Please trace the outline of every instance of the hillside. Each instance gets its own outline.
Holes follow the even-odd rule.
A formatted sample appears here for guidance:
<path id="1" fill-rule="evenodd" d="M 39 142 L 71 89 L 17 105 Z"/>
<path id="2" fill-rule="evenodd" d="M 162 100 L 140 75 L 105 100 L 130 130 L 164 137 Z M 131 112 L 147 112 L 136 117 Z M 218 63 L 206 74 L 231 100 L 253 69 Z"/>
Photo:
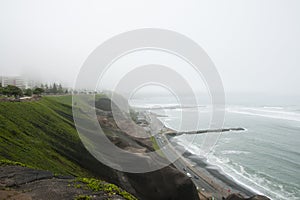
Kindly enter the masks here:
<path id="1" fill-rule="evenodd" d="M 172 166 L 169 166 L 157 171 L 143 174 L 133 174 L 120 172 L 110 168 L 97 161 L 94 157 L 90 155 L 82 144 L 78 136 L 73 122 L 71 102 L 71 96 L 54 96 L 52 97 L 43 97 L 40 101 L 28 102 L 0 102 L 0 159 L 7 159 L 24 163 L 38 169 L 48 170 L 56 174 L 70 175 L 78 177 L 95 177 L 115 184 L 133 194 L 140 199 L 198 199 L 197 191 L 191 180 Z M 140 149 L 152 150 L 151 141 L 138 141 L 134 140 L 127 135 L 112 127 L 108 127 L 109 134 L 114 136 L 109 139 L 127 148 L 133 144 L 135 148 Z M 110 120 L 108 124 L 114 124 Z"/>
<path id="2" fill-rule="evenodd" d="M 76 175 L 92 175 L 88 166 L 97 163 L 91 156 L 87 157 L 88 153 L 82 145 L 78 136 L 72 120 L 72 112 L 70 104 L 71 96 L 63 97 L 48 97 L 36 102 L 0 102 L 0 138 L 1 148 L 0 159 L 6 159 L 23 162 L 37 168 L 50 170 L 56 173 Z"/>

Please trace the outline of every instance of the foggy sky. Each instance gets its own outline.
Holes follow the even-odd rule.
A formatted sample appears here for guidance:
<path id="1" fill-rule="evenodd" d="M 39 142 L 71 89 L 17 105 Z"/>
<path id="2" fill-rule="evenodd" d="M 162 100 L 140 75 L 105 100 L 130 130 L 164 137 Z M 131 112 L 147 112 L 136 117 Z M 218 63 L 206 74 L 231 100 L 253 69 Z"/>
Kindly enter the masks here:
<path id="1" fill-rule="evenodd" d="M 72 85 L 80 68 L 90 53 L 100 44 L 111 37 L 126 31 L 141 28 L 161 28 L 176 31 L 189 37 L 200 45 L 208 54 L 216 65 L 222 79 L 226 93 L 253 93 L 287 95 L 300 95 L 299 89 L 300 83 L 300 1 L 282 0 L 217 1 L 181 0 L 148 1 L 136 0 L 119 1 L 115 0 L 80 1 L 70 0 L 49 1 L 31 0 L 1 0 L 0 5 L 0 75 L 24 75 L 36 77 L 49 81 L 58 81 Z"/>

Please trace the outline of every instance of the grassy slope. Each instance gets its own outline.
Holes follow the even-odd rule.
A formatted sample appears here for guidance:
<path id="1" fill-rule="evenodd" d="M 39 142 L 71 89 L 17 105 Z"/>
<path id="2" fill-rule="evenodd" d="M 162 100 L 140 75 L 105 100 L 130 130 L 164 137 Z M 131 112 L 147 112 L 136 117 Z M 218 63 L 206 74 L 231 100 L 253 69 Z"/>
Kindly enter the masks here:
<path id="1" fill-rule="evenodd" d="M 88 166 L 94 165 L 96 161 L 87 152 L 81 143 L 76 131 L 72 118 L 71 100 L 71 96 L 59 96 L 57 97 L 45 97 L 41 100 L 36 102 L 0 102 L 0 159 L 7 159 L 24 163 L 32 166 L 38 168 L 50 170 L 56 173 L 66 174 L 70 174 L 78 176 L 87 176 L 91 175 L 88 171 Z M 82 166 L 84 164 L 87 166 Z"/>

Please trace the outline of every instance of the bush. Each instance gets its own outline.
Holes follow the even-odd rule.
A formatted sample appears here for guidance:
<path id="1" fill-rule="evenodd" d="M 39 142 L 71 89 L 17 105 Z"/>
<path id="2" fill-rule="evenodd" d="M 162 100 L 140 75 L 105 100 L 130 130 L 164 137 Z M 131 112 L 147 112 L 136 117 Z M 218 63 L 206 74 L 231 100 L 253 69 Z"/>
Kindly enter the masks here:
<path id="1" fill-rule="evenodd" d="M 32 96 L 32 92 L 33 93 L 31 89 L 29 88 L 25 90 L 24 95 L 27 96 Z"/>
<path id="2" fill-rule="evenodd" d="M 75 200 L 91 200 L 91 197 L 86 195 L 80 195 L 76 197 L 75 196 Z"/>
<path id="3" fill-rule="evenodd" d="M 23 96 L 23 91 L 19 88 L 15 86 L 11 85 L 7 85 L 9 86 L 4 87 L 2 92 L 4 95 L 11 96 L 15 96 L 13 97 L 18 98 L 22 96 Z"/>
<path id="4" fill-rule="evenodd" d="M 40 95 L 44 92 L 44 89 L 40 88 L 36 88 L 33 90 L 33 94 Z"/>
<path id="5" fill-rule="evenodd" d="M 78 178 L 77 180 L 83 183 L 86 183 L 89 189 L 96 192 L 98 191 L 102 191 L 106 192 L 110 195 L 116 194 L 119 195 L 128 200 L 136 200 L 138 199 L 126 191 L 121 189 L 117 186 L 113 184 L 107 183 L 103 181 L 92 178 Z"/>

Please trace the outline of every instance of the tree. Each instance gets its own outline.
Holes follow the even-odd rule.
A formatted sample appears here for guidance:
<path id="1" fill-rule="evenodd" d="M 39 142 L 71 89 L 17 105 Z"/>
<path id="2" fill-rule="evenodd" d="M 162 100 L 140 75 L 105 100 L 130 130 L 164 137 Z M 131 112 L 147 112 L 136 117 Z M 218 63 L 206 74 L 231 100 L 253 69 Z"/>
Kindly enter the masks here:
<path id="1" fill-rule="evenodd" d="M 3 89 L 1 81 L 0 83 L 0 95 L 4 94 L 3 93 Z"/>
<path id="2" fill-rule="evenodd" d="M 14 96 L 16 98 L 20 98 L 18 97 L 23 96 L 23 91 L 19 88 L 15 86 L 11 85 L 9 85 L 5 87 L 3 91 L 3 94 L 9 96 Z"/>
<path id="3" fill-rule="evenodd" d="M 33 90 L 33 94 L 35 94 L 39 96 L 44 92 L 44 89 L 40 88 L 36 88 Z"/>
<path id="4" fill-rule="evenodd" d="M 48 84 L 45 84 L 45 93 L 48 94 L 50 93 L 50 88 L 49 90 Z"/>
<path id="5" fill-rule="evenodd" d="M 32 90 L 29 88 L 25 90 L 24 95 L 27 96 L 32 96 Z"/>
<path id="6" fill-rule="evenodd" d="M 41 84 L 40 88 L 41 88 L 45 90 L 45 88 L 44 84 Z"/>
<path id="7" fill-rule="evenodd" d="M 53 84 L 52 92 L 53 94 L 57 94 L 58 91 L 56 83 Z"/>
<path id="8" fill-rule="evenodd" d="M 58 87 L 58 92 L 59 94 L 63 94 L 63 89 L 61 84 L 59 84 Z"/>

